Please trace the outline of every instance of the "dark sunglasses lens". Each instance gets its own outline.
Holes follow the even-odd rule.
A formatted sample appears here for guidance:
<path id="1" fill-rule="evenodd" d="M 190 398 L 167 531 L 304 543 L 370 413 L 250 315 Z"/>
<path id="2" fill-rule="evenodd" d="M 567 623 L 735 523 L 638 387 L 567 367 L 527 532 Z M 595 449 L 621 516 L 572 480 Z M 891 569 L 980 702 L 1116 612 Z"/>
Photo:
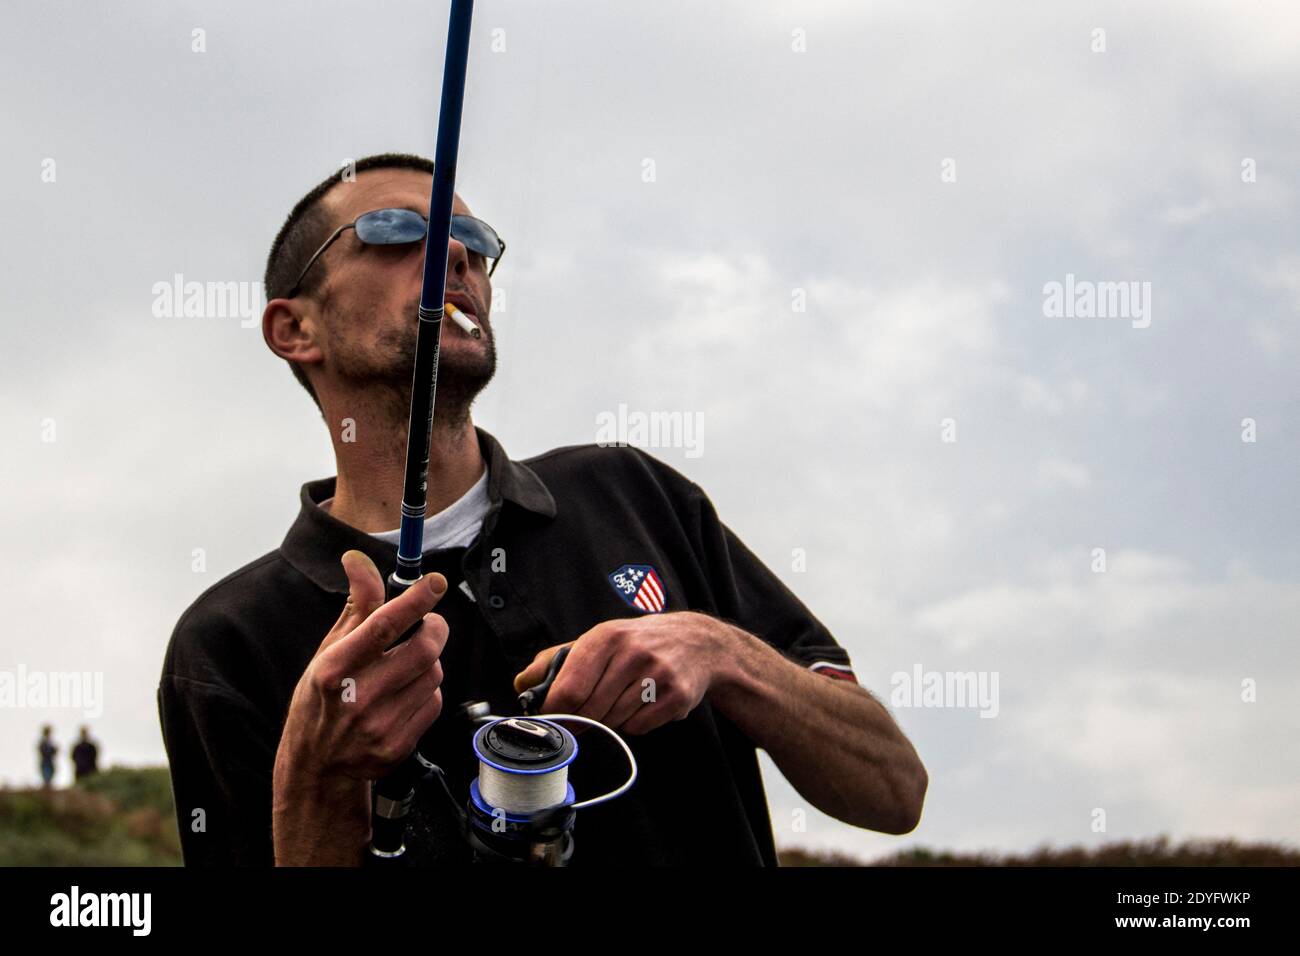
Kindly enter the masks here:
<path id="1" fill-rule="evenodd" d="M 495 232 L 485 223 L 470 217 L 457 216 L 452 219 L 451 235 L 471 250 L 491 259 L 500 257 L 502 250 L 500 240 Z"/>
<path id="2" fill-rule="evenodd" d="M 414 242 L 425 238 L 427 227 L 424 217 L 414 211 L 406 209 L 383 209 L 366 213 L 356 220 L 355 228 L 358 238 L 363 242 L 376 245 L 399 244 Z"/>

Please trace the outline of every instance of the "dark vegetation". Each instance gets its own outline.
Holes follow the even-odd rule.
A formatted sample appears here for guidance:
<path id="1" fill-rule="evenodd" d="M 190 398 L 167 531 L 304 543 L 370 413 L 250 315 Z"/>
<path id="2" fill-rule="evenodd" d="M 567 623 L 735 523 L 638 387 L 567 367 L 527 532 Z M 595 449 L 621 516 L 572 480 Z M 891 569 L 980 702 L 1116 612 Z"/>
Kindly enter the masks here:
<path id="1" fill-rule="evenodd" d="M 0 789 L 0 866 L 173 866 L 181 863 L 168 771 L 165 767 L 137 768 L 115 767 L 66 789 Z M 1279 844 L 1208 840 L 1173 843 L 1161 837 L 1145 841 L 1104 843 L 1094 847 L 1041 848 L 1025 854 L 961 853 L 914 848 L 868 862 L 841 854 L 790 848 L 780 852 L 782 865 L 794 867 L 899 866 L 969 867 L 974 866 L 1300 866 L 1300 851 Z"/>
<path id="2" fill-rule="evenodd" d="M 43 791 L 38 789 L 0 790 L 0 866 L 179 866 L 181 859 L 167 768 L 130 768 L 114 767 L 68 788 Z"/>
<path id="3" fill-rule="evenodd" d="M 1043 847 L 1024 854 L 1007 855 L 990 852 L 962 853 L 916 848 L 873 860 L 868 864 L 861 860 L 836 853 L 819 853 L 796 849 L 781 850 L 782 866 L 851 866 L 904 867 L 931 866 L 954 867 L 994 866 L 1027 867 L 1129 867 L 1194 866 L 1300 866 L 1300 851 L 1274 843 L 1241 843 L 1234 840 L 1191 840 L 1175 844 L 1162 836 L 1151 840 L 1108 842 L 1092 848 L 1079 846 L 1060 848 Z"/>

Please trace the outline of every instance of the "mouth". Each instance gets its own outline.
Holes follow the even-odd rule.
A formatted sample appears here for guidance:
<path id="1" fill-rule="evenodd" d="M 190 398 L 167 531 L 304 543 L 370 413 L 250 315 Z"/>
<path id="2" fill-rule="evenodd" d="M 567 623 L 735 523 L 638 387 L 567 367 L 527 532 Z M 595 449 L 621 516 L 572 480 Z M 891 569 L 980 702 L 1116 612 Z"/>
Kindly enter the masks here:
<path id="1" fill-rule="evenodd" d="M 473 298 L 464 292 L 447 292 L 444 297 L 444 301 L 455 306 L 471 320 L 478 324 L 479 309 Z"/>

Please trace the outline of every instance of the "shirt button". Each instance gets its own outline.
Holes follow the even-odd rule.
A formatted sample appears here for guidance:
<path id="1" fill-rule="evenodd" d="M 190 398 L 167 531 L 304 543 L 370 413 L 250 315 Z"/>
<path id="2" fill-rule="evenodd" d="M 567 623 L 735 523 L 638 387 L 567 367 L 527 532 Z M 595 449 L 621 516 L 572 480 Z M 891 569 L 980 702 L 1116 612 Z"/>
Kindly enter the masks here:
<path id="1" fill-rule="evenodd" d="M 505 606 L 506 601 L 501 595 L 492 595 L 489 599 L 489 604 L 491 608 L 499 610 Z"/>

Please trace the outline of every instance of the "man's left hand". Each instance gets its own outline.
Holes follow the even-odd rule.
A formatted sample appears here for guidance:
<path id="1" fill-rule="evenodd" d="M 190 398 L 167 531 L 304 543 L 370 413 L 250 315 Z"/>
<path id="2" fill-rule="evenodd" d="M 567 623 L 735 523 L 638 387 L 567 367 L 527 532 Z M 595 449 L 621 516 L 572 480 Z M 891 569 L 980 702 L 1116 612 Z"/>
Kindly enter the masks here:
<path id="1" fill-rule="evenodd" d="M 517 693 L 542 681 L 552 657 L 564 646 L 573 647 L 545 698 L 546 713 L 568 713 L 588 717 L 627 734 L 642 734 L 688 715 L 703 699 L 713 684 L 735 660 L 736 629 L 730 624 L 701 613 L 687 611 L 663 613 L 602 622 L 573 641 L 545 649 L 513 681 Z"/>

